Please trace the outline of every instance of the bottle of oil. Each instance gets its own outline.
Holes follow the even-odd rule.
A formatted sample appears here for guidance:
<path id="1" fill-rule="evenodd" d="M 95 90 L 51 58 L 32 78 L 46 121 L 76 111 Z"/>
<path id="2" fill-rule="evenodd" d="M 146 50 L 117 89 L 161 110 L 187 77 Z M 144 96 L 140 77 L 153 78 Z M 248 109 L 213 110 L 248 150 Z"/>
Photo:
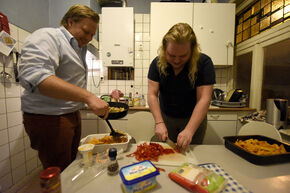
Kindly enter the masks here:
<path id="1" fill-rule="evenodd" d="M 134 98 L 134 106 L 140 106 L 140 97 L 138 92 L 136 92 Z"/>

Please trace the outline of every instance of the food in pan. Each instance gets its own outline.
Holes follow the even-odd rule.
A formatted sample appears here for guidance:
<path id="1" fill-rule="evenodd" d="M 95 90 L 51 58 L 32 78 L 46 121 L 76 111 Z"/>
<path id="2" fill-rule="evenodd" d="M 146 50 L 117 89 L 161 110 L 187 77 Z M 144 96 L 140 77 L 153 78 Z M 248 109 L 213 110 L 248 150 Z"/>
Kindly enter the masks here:
<path id="1" fill-rule="evenodd" d="M 166 154 L 172 154 L 178 151 L 176 151 L 170 148 L 165 148 L 163 147 L 159 144 L 150 142 L 148 145 L 146 142 L 143 143 L 137 146 L 137 148 L 135 152 L 128 155 L 126 156 L 129 157 L 135 157 L 136 160 L 141 161 L 148 160 L 158 162 L 159 155 L 160 156 Z"/>
<path id="2" fill-rule="evenodd" d="M 251 139 L 253 138 L 242 141 L 244 140 L 242 140 L 237 139 L 234 144 L 242 148 L 251 153 L 258 155 L 271 155 L 282 154 L 287 152 L 285 149 L 284 145 L 282 143 L 280 146 L 276 144 L 270 144 L 266 141 L 262 141 L 255 139 Z"/>
<path id="3" fill-rule="evenodd" d="M 103 136 L 105 137 L 99 138 L 93 138 L 87 141 L 87 143 L 94 144 L 94 145 L 103 144 L 108 144 L 119 143 L 123 143 L 128 141 L 128 139 L 126 135 L 125 136 L 115 137 L 108 135 Z"/>
<path id="4" fill-rule="evenodd" d="M 116 113 L 123 112 L 125 109 L 126 108 L 120 107 L 109 107 L 109 113 Z"/>

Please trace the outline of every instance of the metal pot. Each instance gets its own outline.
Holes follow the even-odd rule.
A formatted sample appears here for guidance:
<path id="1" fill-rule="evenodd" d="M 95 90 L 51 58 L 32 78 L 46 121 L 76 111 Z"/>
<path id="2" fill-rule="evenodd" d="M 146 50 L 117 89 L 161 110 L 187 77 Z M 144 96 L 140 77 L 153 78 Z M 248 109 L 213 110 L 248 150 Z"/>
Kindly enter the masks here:
<path id="1" fill-rule="evenodd" d="M 267 113 L 266 122 L 273 125 L 273 126 L 279 130 L 280 129 L 286 129 L 287 125 L 287 120 L 288 100 L 286 99 L 267 99 L 266 107 Z"/>

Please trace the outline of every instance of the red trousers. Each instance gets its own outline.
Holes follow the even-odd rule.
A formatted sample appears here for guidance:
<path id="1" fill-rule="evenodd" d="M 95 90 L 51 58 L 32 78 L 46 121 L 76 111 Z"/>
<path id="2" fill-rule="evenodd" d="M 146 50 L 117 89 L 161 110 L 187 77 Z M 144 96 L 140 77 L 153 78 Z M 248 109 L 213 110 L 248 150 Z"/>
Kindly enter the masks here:
<path id="1" fill-rule="evenodd" d="M 38 151 L 38 155 L 44 169 L 48 167 L 55 166 L 61 167 L 62 172 L 76 157 L 77 153 L 81 135 L 81 124 L 80 111 L 75 111 L 77 112 L 61 115 L 44 115 L 27 113 L 23 112 L 23 121 L 25 129 L 30 139 L 31 145 L 32 148 Z"/>

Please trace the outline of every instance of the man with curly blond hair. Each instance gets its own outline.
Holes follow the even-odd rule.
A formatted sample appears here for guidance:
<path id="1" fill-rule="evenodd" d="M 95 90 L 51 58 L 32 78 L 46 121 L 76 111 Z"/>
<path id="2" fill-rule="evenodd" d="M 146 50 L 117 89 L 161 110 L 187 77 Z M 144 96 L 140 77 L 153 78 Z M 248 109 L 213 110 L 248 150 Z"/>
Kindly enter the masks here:
<path id="1" fill-rule="evenodd" d="M 177 23 L 164 35 L 157 57 L 151 63 L 148 74 L 148 104 L 155 120 L 155 136 L 151 139 L 154 141 L 164 141 L 168 138 L 175 142 L 182 151 L 186 149 L 191 144 L 201 144 L 206 130 L 206 116 L 210 103 L 213 86 L 215 83 L 215 72 L 213 64 L 210 57 L 200 52 L 197 40 L 193 30 L 187 23 Z"/>

